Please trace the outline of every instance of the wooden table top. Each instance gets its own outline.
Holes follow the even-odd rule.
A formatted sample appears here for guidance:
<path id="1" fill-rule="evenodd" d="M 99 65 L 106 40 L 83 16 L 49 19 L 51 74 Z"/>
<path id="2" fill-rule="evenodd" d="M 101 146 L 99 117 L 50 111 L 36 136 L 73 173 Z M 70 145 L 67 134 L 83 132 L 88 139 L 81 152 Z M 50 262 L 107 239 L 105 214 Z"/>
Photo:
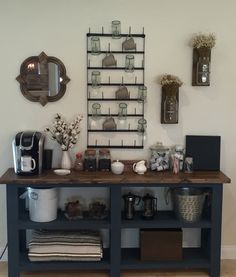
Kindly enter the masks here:
<path id="1" fill-rule="evenodd" d="M 15 184 L 31 185 L 44 184 L 68 184 L 72 185 L 81 184 L 127 184 L 175 184 L 184 183 L 189 184 L 193 183 L 198 184 L 218 184 L 229 183 L 231 182 L 230 178 L 220 171 L 196 171 L 192 173 L 187 173 L 179 172 L 178 174 L 174 174 L 170 171 L 159 172 L 149 171 L 143 175 L 139 175 L 133 172 L 125 172 L 120 175 L 116 175 L 111 172 L 98 172 L 100 171 L 92 172 L 80 172 L 72 170 L 70 175 L 63 176 L 59 176 L 54 173 L 53 170 L 44 171 L 41 175 L 31 176 L 20 176 L 15 174 L 13 168 L 9 168 L 2 176 L 0 179 L 0 184 L 8 184 L 6 185 Z"/>

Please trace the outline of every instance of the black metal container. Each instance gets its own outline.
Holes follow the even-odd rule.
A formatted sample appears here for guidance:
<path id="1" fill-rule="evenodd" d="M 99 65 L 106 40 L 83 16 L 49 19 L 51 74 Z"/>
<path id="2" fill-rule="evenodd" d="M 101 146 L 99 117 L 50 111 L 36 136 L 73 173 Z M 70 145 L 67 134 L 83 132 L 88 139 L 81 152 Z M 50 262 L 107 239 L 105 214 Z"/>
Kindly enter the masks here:
<path id="1" fill-rule="evenodd" d="M 157 198 L 153 196 L 148 193 L 146 195 L 142 197 L 143 205 L 142 217 L 145 219 L 152 219 L 156 213 L 157 211 Z"/>
<path id="2" fill-rule="evenodd" d="M 135 214 L 135 205 L 138 205 L 140 203 L 141 197 L 133 194 L 131 192 L 127 193 L 129 194 L 123 195 L 123 198 L 125 202 L 125 207 L 124 212 L 126 220 L 127 219 L 133 219 Z"/>

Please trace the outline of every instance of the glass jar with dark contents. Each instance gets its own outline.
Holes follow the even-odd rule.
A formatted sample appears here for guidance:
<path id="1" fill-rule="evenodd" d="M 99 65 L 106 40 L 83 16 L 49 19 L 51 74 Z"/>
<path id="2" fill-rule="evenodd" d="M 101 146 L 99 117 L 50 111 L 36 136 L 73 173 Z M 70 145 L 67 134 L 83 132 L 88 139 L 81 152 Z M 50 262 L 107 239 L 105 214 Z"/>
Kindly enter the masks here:
<path id="1" fill-rule="evenodd" d="M 96 150 L 90 149 L 89 149 L 85 151 L 84 160 L 84 170 L 87 171 L 96 171 Z"/>
<path id="2" fill-rule="evenodd" d="M 107 149 L 101 149 L 99 150 L 98 165 L 98 169 L 101 171 L 110 171 L 111 169 L 111 160 L 110 151 Z"/>

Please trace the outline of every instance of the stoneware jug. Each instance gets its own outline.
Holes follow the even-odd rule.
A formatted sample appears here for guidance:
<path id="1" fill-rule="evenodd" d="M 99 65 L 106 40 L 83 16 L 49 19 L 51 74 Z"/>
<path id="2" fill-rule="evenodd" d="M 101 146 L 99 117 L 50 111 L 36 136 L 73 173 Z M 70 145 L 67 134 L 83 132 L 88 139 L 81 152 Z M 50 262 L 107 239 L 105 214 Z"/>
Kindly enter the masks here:
<path id="1" fill-rule="evenodd" d="M 143 174 L 147 171 L 147 167 L 145 166 L 145 162 L 146 161 L 142 160 L 138 162 L 133 164 L 133 168 L 134 172 L 138 173 L 139 174 Z"/>

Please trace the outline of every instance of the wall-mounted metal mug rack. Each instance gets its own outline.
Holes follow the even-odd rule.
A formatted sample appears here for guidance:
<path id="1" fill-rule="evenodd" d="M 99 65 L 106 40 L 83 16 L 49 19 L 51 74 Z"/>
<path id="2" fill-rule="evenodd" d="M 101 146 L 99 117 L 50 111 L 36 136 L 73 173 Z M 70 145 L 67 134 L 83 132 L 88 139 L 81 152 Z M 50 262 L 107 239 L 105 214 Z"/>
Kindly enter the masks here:
<path id="1" fill-rule="evenodd" d="M 144 146 L 144 136 L 145 130 L 139 130 L 137 126 L 131 126 L 130 122 L 126 128 L 117 128 L 105 129 L 98 127 L 90 126 L 90 120 L 93 119 L 93 114 L 91 111 L 91 104 L 95 102 L 99 103 L 103 109 L 103 104 L 109 105 L 109 101 L 111 107 L 117 103 L 124 102 L 122 103 L 129 102 L 129 112 L 126 113 L 124 118 L 144 118 L 144 107 L 145 101 L 138 98 L 138 88 L 145 85 L 145 40 L 144 27 L 142 33 L 138 34 L 137 33 L 131 34 L 131 27 L 129 27 L 129 32 L 120 34 L 120 39 L 113 40 L 112 33 L 105 33 L 103 26 L 101 32 L 102 33 L 94 33 L 89 29 L 87 36 L 87 113 L 88 117 L 87 124 L 87 148 L 113 148 L 142 149 Z M 138 57 L 140 65 L 135 65 L 135 60 L 132 68 L 127 68 L 127 63 L 123 64 L 120 60 L 124 59 L 122 55 Z M 128 92 L 128 96 L 124 98 L 118 98 L 114 97 L 116 90 L 121 87 L 127 87 L 134 91 Z M 97 89 L 91 79 L 91 73 L 96 70 L 99 71 L 102 78 Z M 103 119 L 109 117 L 119 120 L 119 113 L 110 112 L 110 106 L 108 113 L 101 112 L 97 118 L 98 119 Z M 111 138 L 107 139 L 105 133 L 123 134 L 124 138 L 120 139 L 120 143 L 115 143 Z M 126 143 L 125 135 L 129 134 L 134 136 L 133 143 Z M 94 97 L 91 94 L 91 90 L 96 89 L 101 91 L 100 96 Z M 125 80 L 126 74 L 132 74 L 133 80 Z M 137 113 L 135 105 L 138 103 L 141 107 Z M 104 63 L 104 58 L 106 57 L 112 58 Z M 103 91 L 103 87 L 107 88 L 106 95 Z M 115 42 L 116 48 L 111 50 L 111 44 L 113 47 Z M 97 38 L 93 40 L 97 43 L 93 45 L 92 38 Z M 96 64 L 93 64 L 94 60 L 98 60 Z M 103 43 L 101 43 L 103 39 L 107 40 Z M 139 77 L 135 74 L 139 71 Z M 102 48 L 106 45 L 107 50 Z M 113 77 L 113 73 L 117 75 Z M 131 44 L 130 50 L 128 50 Z M 120 82 L 118 81 L 120 77 Z"/>

